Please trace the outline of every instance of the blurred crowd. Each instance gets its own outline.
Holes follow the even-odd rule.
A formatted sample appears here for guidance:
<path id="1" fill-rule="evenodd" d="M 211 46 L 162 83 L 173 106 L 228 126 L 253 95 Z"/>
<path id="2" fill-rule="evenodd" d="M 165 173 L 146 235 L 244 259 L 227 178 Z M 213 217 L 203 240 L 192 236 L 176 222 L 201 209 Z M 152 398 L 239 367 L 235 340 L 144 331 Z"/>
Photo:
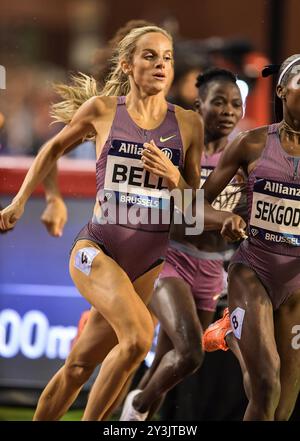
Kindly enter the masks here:
<path id="1" fill-rule="evenodd" d="M 58 124 L 52 124 L 50 109 L 51 104 L 59 98 L 54 94 L 53 83 L 58 82 L 69 82 L 69 72 L 52 64 L 47 65 L 30 63 L 17 66 L 6 66 L 6 90 L 0 92 L 0 109 L 5 117 L 5 123 L 0 135 L 0 155 L 28 155 L 35 156 L 44 142 L 57 133 L 62 127 Z M 257 102 L 249 106 L 249 100 L 255 96 L 255 89 L 259 89 L 260 70 L 268 61 L 264 55 L 257 53 L 248 41 L 238 40 L 226 40 L 215 37 L 205 40 L 188 40 L 174 36 L 175 44 L 175 74 L 174 81 L 169 93 L 168 100 L 187 109 L 193 109 L 197 93 L 195 85 L 197 76 L 206 69 L 212 67 L 222 67 L 232 70 L 244 84 L 244 96 L 248 95 L 245 117 L 240 124 L 238 131 L 269 123 L 270 109 L 266 108 L 260 119 L 256 117 L 253 111 L 253 105 L 259 106 Z M 106 46 L 96 49 L 86 73 L 93 75 L 102 86 L 108 73 L 108 63 L 116 40 L 121 34 L 117 34 Z M 86 142 L 68 155 L 75 158 L 94 158 L 95 154 L 92 142 Z M 126 32 L 126 25 L 119 32 Z"/>

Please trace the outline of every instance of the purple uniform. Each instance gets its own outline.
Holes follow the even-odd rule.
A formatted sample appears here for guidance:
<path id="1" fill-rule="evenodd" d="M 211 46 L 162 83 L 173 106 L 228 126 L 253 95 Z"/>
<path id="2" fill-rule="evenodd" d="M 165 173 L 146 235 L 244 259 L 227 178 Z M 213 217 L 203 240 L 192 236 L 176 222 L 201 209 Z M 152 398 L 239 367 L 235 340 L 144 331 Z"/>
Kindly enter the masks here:
<path id="1" fill-rule="evenodd" d="M 248 207 L 248 231 L 249 239 L 243 242 L 233 257 L 231 263 L 241 263 L 253 269 L 266 289 L 271 299 L 274 309 L 278 308 L 293 292 L 300 288 L 300 180 L 299 167 L 300 157 L 295 157 L 287 154 L 281 145 L 278 130 L 278 124 L 269 125 L 266 144 L 261 156 L 254 169 L 249 175 L 247 187 Z"/>
<path id="2" fill-rule="evenodd" d="M 185 244 L 174 241 L 170 241 L 165 263 L 161 272 L 159 278 L 174 277 L 183 279 L 190 287 L 198 310 L 214 311 L 219 297 L 224 288 L 224 276 L 223 261 L 228 260 L 232 257 L 233 251 L 230 249 L 220 252 L 208 252 L 197 249 L 197 247 L 189 243 Z M 214 208 L 224 210 L 233 211 L 239 206 L 245 205 L 245 199 L 244 184 L 238 184 L 234 179 L 216 199 L 213 204 Z M 202 154 L 201 163 L 201 187 L 206 179 L 216 166 L 221 156 L 222 152 L 218 152 L 211 155 Z"/>
<path id="3" fill-rule="evenodd" d="M 224 279 L 223 260 L 220 260 L 220 253 L 203 252 L 199 250 L 193 245 L 170 241 L 170 243 L 164 265 L 158 279 L 173 277 L 182 279 L 190 286 L 195 302 L 197 309 L 211 311 L 215 310 L 217 301 L 224 287 Z M 228 253 L 228 260 L 232 255 L 231 251 Z M 212 260 L 214 256 L 216 260 Z"/>
<path id="4" fill-rule="evenodd" d="M 123 268 L 132 281 L 159 263 L 164 259 L 167 250 L 170 224 L 170 197 L 165 180 L 160 177 L 156 177 L 143 169 L 141 158 L 144 143 L 153 140 L 157 146 L 163 151 L 176 166 L 182 167 L 183 161 L 183 149 L 181 136 L 173 105 L 168 103 L 168 109 L 165 119 L 158 128 L 151 130 L 142 129 L 132 120 L 127 111 L 125 103 L 126 97 L 118 97 L 116 112 L 108 138 L 96 165 L 97 198 L 101 207 L 101 211 L 99 216 L 94 213 L 92 220 L 82 229 L 76 239 L 87 239 L 96 243 Z"/>

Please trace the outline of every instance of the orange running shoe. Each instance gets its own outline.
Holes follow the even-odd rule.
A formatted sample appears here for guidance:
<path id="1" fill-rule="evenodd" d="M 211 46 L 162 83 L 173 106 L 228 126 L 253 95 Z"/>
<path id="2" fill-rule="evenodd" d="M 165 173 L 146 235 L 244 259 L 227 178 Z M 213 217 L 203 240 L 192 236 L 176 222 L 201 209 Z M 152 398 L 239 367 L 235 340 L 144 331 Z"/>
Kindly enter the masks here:
<path id="1" fill-rule="evenodd" d="M 223 313 L 223 317 L 210 325 L 206 330 L 203 335 L 202 340 L 202 346 L 204 351 L 208 352 L 212 352 L 218 350 L 227 351 L 229 348 L 226 342 L 225 337 L 228 333 L 232 332 L 230 320 L 229 315 L 229 309 L 225 308 Z"/>

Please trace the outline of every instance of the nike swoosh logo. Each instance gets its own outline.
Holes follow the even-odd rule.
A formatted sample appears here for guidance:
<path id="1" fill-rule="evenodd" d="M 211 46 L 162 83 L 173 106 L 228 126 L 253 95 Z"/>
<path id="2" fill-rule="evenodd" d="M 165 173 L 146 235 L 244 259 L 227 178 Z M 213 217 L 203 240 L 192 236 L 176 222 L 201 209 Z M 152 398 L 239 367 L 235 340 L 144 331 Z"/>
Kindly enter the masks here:
<path id="1" fill-rule="evenodd" d="M 173 135 L 165 138 L 161 136 L 160 138 L 160 142 L 162 142 L 162 143 L 167 141 L 175 137 L 177 135 Z"/>

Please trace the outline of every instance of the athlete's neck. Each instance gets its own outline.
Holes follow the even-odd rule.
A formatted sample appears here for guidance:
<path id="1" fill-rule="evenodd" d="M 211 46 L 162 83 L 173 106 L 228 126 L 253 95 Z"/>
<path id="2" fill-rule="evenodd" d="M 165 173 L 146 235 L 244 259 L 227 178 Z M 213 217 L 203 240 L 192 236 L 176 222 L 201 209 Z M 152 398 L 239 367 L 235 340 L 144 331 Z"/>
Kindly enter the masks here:
<path id="1" fill-rule="evenodd" d="M 288 123 L 285 119 L 280 122 L 279 127 L 279 132 L 281 140 L 294 143 L 296 145 L 300 145 L 300 122 L 298 121 L 292 120 L 294 121 L 288 121 Z"/>
<path id="2" fill-rule="evenodd" d="M 152 96 L 146 95 L 129 92 L 129 93 L 126 97 L 126 106 L 127 110 L 132 117 L 136 120 L 141 121 L 158 121 L 162 120 L 167 110 L 167 103 L 163 92 Z"/>
<path id="3" fill-rule="evenodd" d="M 207 155 L 211 155 L 218 152 L 223 151 L 228 142 L 228 137 L 223 137 L 216 139 L 211 139 L 209 136 L 205 135 L 205 144 L 204 148 L 205 152 Z"/>

